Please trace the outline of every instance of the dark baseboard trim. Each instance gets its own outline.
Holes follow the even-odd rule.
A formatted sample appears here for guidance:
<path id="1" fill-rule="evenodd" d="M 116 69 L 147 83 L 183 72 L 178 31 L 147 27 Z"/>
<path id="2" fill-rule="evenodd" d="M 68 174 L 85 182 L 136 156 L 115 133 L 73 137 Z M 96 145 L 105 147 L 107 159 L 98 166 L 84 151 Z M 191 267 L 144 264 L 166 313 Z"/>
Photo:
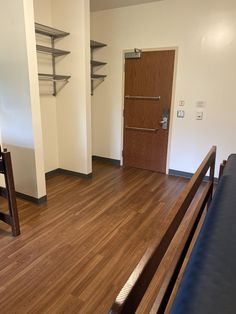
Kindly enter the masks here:
<path id="1" fill-rule="evenodd" d="M 92 158 L 92 160 L 104 161 L 105 162 L 112 163 L 112 164 L 120 166 L 120 160 L 114 159 L 103 157 L 93 155 Z"/>
<path id="2" fill-rule="evenodd" d="M 81 173 L 68 170 L 64 169 L 61 169 L 60 167 L 59 172 L 60 174 L 69 175 L 69 176 L 73 176 L 86 179 L 91 179 L 92 177 L 92 173 L 86 174 Z"/>
<path id="3" fill-rule="evenodd" d="M 46 173 L 45 172 L 45 177 L 48 178 L 52 176 L 54 176 L 60 173 L 60 169 L 58 167 L 57 169 L 50 171 Z"/>
<path id="4" fill-rule="evenodd" d="M 39 198 L 34 197 L 18 192 L 16 192 L 16 197 L 39 205 L 43 204 L 47 202 L 47 197 L 46 195 L 38 199 Z"/>
<path id="5" fill-rule="evenodd" d="M 168 175 L 169 174 L 170 176 L 174 176 L 188 178 L 188 179 L 192 178 L 193 174 L 194 173 L 185 172 L 172 169 L 169 169 Z M 214 178 L 214 183 L 218 183 L 218 178 Z M 205 176 L 204 180 L 207 181 L 209 177 L 210 176 Z"/>
<path id="6" fill-rule="evenodd" d="M 171 176 L 175 176 L 182 177 L 190 179 L 193 175 L 193 173 L 186 172 L 170 169 L 169 170 L 168 174 Z"/>
<path id="7" fill-rule="evenodd" d="M 60 168 L 56 169 L 46 173 L 45 175 L 46 179 L 59 174 L 65 174 L 63 175 L 73 176 L 86 179 L 91 179 L 92 177 L 92 173 L 88 174 L 84 174 L 77 172 L 72 171 Z"/>

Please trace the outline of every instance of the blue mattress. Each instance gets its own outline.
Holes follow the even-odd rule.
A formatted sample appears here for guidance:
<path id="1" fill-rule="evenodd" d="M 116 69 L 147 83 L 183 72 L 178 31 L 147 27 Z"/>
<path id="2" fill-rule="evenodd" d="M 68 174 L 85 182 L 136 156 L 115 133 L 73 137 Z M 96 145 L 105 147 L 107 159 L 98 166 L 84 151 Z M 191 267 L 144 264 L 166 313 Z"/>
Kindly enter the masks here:
<path id="1" fill-rule="evenodd" d="M 171 310 L 171 314 L 235 314 L 236 312 L 236 154 L 232 154 L 229 158 L 215 193 L 205 221 L 199 236 L 193 249 Z"/>

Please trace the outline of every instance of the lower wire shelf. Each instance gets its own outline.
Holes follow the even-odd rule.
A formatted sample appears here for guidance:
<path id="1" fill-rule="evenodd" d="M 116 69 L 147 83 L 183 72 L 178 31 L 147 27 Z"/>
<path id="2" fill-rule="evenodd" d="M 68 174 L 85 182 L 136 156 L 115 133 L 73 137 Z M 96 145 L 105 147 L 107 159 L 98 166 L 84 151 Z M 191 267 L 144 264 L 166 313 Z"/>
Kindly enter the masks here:
<path id="1" fill-rule="evenodd" d="M 99 80 L 100 79 L 104 80 L 105 79 L 107 75 L 93 74 L 91 74 L 91 80 Z"/>
<path id="2" fill-rule="evenodd" d="M 70 76 L 60 75 L 46 74 L 40 73 L 38 74 L 39 80 L 52 81 L 67 81 L 72 77 Z"/>
<path id="3" fill-rule="evenodd" d="M 38 75 L 39 81 L 50 82 L 52 82 L 53 86 L 53 91 L 52 95 L 55 96 L 56 96 L 61 89 L 68 83 L 71 76 L 59 75 L 49 74 L 39 73 Z"/>

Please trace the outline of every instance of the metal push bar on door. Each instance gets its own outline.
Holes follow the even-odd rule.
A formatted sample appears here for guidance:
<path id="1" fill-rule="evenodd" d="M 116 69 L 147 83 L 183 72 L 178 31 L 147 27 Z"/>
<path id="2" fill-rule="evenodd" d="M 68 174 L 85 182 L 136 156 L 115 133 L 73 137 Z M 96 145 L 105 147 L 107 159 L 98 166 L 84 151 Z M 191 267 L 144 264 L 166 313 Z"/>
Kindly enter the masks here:
<path id="1" fill-rule="evenodd" d="M 161 97 L 159 96 L 134 96 L 126 95 L 125 98 L 128 99 L 137 99 L 144 100 L 142 99 L 151 100 L 160 100 Z"/>
<path id="2" fill-rule="evenodd" d="M 159 130 L 156 128 L 147 128 L 133 127 L 125 126 L 125 129 L 135 130 L 140 131 L 144 131 L 155 132 Z"/>

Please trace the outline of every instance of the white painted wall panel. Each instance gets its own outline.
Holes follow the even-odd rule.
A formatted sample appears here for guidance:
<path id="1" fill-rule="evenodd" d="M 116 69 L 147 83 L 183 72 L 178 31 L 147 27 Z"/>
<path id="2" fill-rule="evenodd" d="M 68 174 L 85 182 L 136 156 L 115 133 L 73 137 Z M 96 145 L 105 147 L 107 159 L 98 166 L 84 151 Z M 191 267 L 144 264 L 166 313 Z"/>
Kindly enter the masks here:
<path id="1" fill-rule="evenodd" d="M 178 47 L 178 54 L 175 93 L 173 101 L 173 113 L 170 148 L 169 168 L 182 171 L 193 172 L 209 148 L 214 144 L 218 146 L 217 164 L 231 153 L 236 151 L 236 142 L 234 138 L 236 131 L 236 125 L 235 118 L 236 114 L 235 97 L 236 81 L 235 77 L 236 61 L 235 55 L 236 47 L 236 3 L 232 0 L 221 1 L 205 0 L 194 1 L 184 0 L 167 0 L 148 4 L 92 13 L 91 24 L 91 38 L 107 43 L 108 47 L 97 51 L 97 60 L 105 60 L 109 64 L 100 71 L 108 75 L 107 80 L 97 88 L 92 99 L 93 154 L 116 159 L 121 159 L 122 133 L 122 120 L 121 115 L 123 104 L 122 94 L 123 80 L 122 52 L 127 49 L 140 48 L 147 49 L 154 48 Z M 187 116 L 183 119 L 176 119 L 177 104 L 183 99 L 186 103 L 185 110 Z M 202 109 L 204 116 L 203 121 L 197 121 L 195 117 L 198 109 L 195 104 L 199 101 L 204 101 L 207 105 Z"/>
<path id="2" fill-rule="evenodd" d="M 16 190 L 22 193 L 38 198 L 45 196 L 46 192 L 45 185 L 41 124 L 41 119 L 39 101 L 39 93 L 37 81 L 37 65 L 35 43 L 33 7 L 31 0 L 20 0 L 18 1 L 10 0 L 6 2 L 1 0 L 0 5 L 4 9 L 0 11 L 0 39 L 2 43 L 0 51 L 0 119 L 2 141 L 3 145 L 11 152 Z"/>

